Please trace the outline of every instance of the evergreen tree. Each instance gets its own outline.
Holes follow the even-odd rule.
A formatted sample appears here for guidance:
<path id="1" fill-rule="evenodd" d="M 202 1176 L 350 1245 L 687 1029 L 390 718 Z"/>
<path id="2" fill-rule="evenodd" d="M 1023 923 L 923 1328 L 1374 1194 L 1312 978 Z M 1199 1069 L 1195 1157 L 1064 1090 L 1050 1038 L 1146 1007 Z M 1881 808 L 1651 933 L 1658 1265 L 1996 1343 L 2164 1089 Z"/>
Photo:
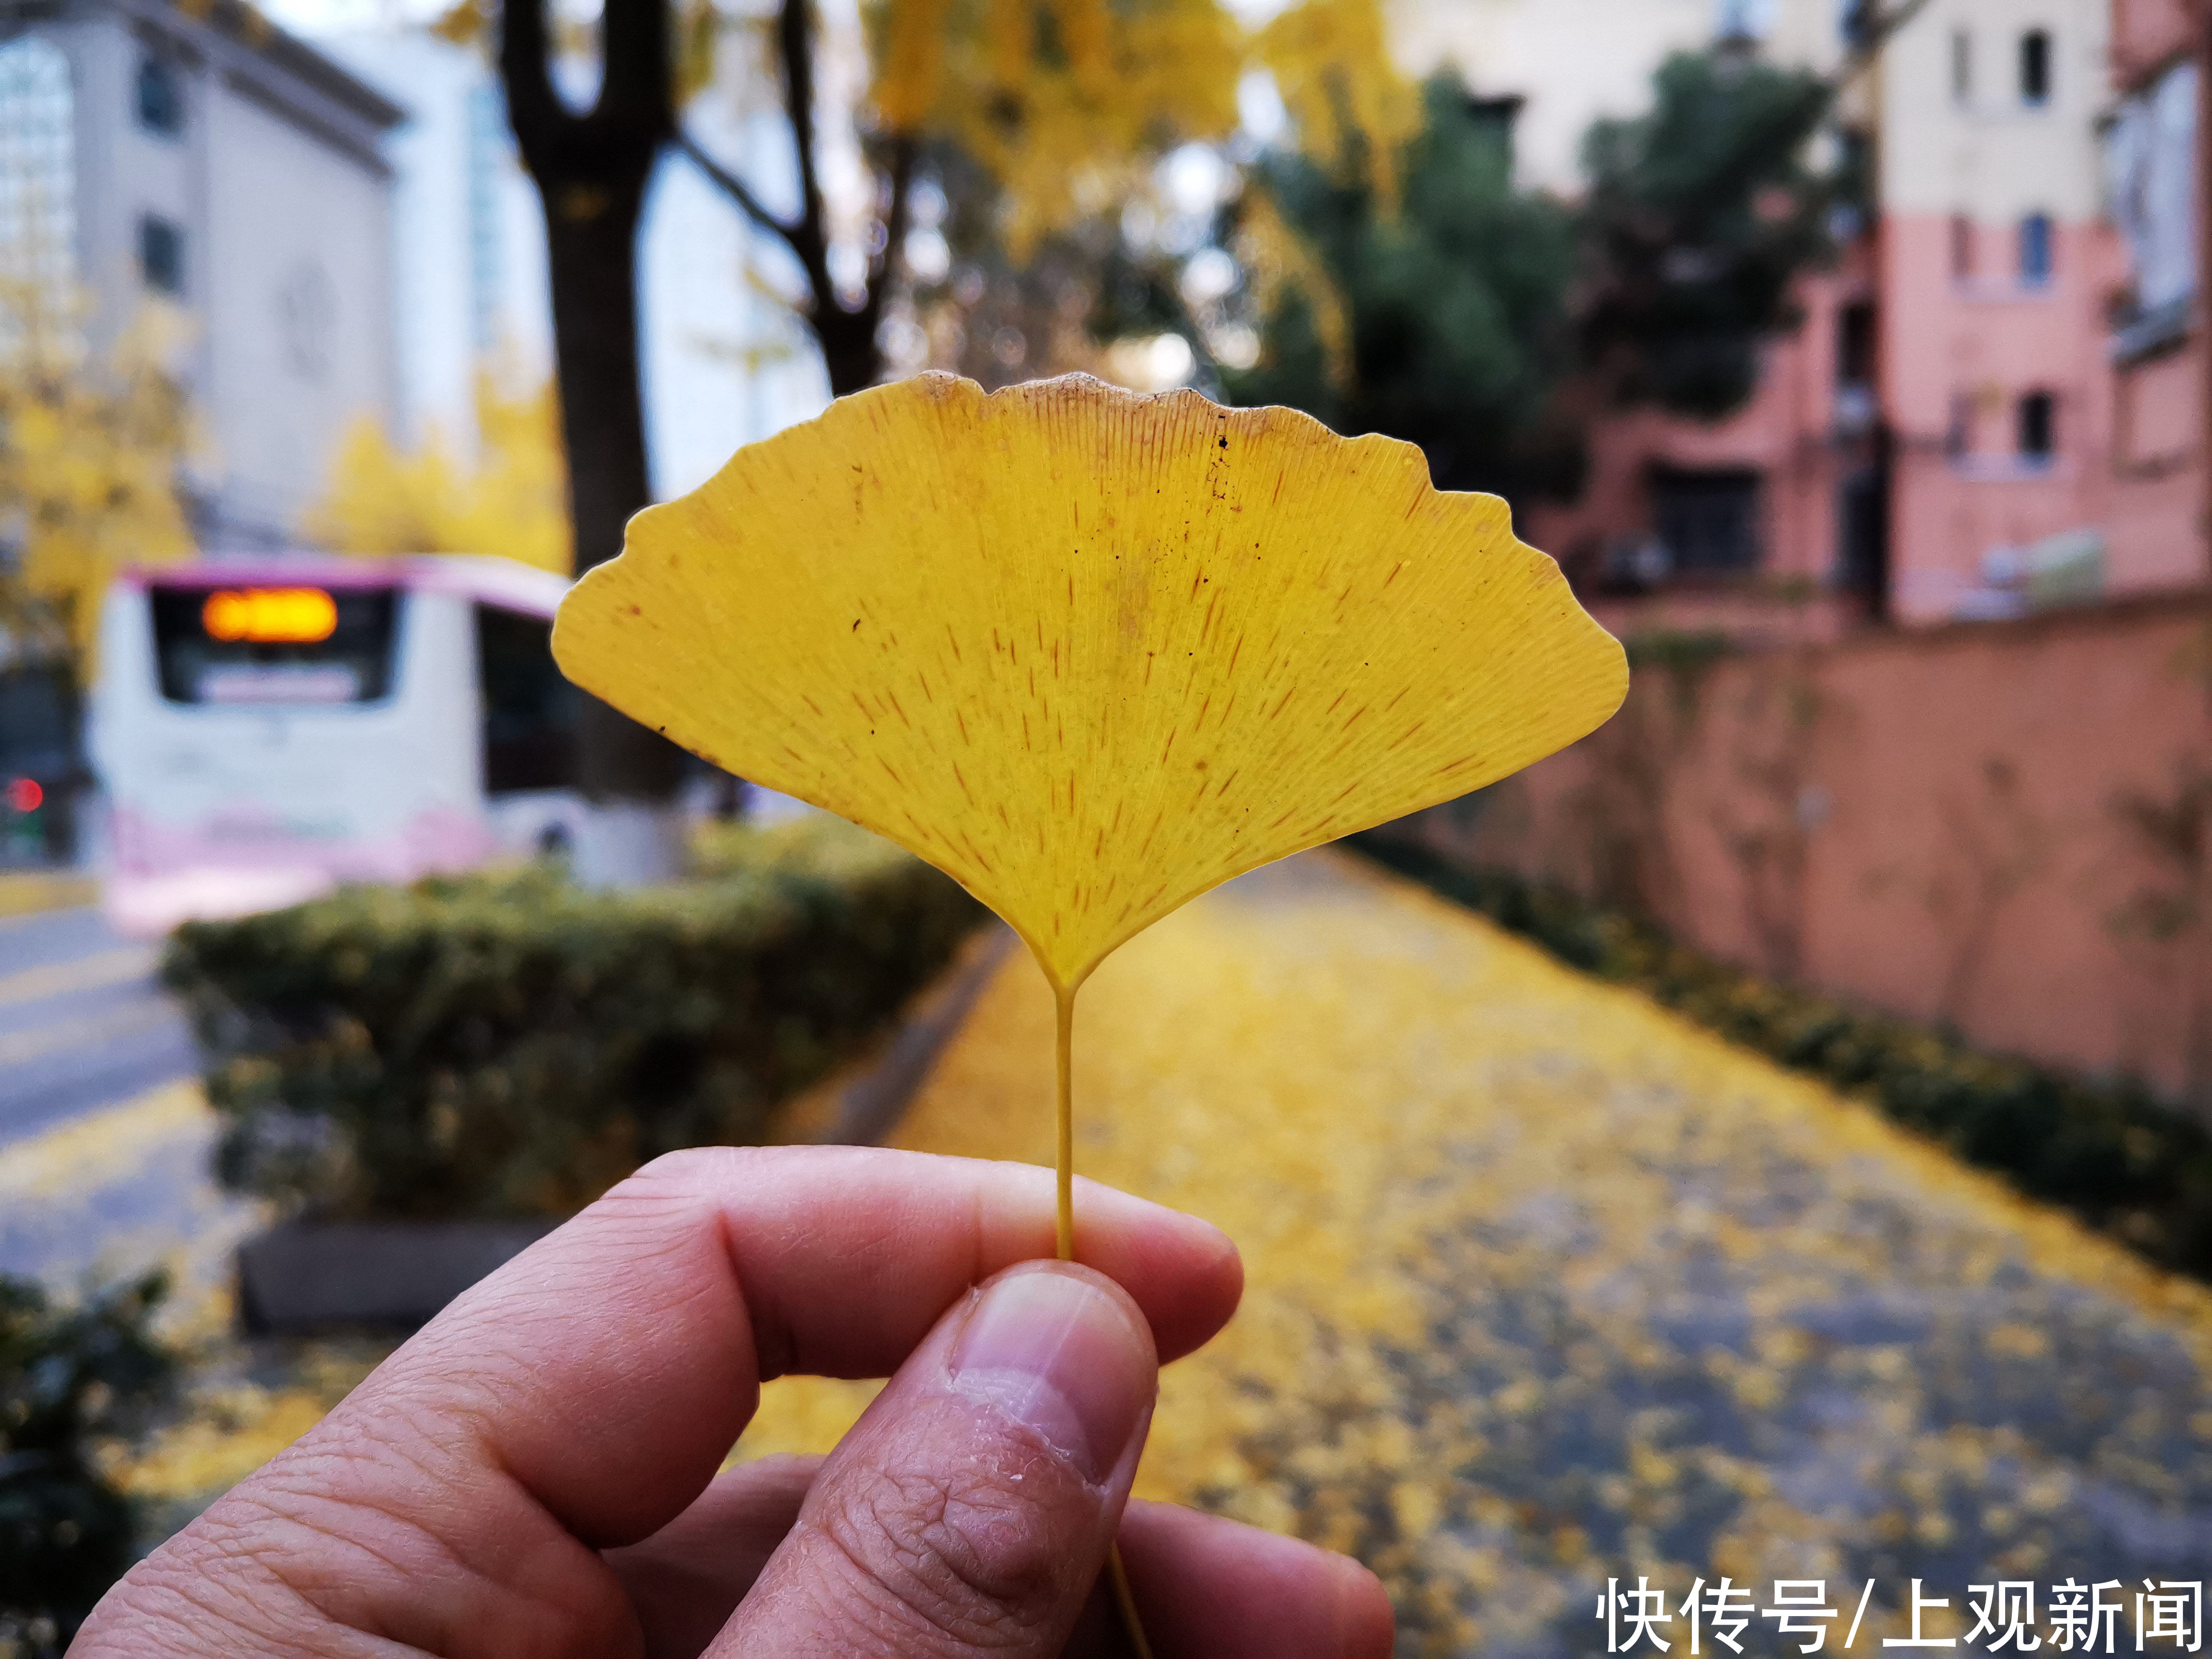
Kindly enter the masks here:
<path id="1" fill-rule="evenodd" d="M 1812 140 L 1830 111 L 1832 85 L 1808 71 L 1778 69 L 1727 46 L 1711 52 L 1674 55 L 1656 73 L 1654 109 L 1640 118 L 1595 123 L 1583 150 L 1589 191 L 1580 211 L 1586 286 L 1577 310 L 1582 356 L 1617 401 L 1650 403 L 1674 412 L 1716 420 L 1738 409 L 1756 388 L 1760 342 L 1798 321 L 1790 291 L 1799 276 L 1829 256 L 1831 210 L 1854 184 L 1849 167 L 1823 174 L 1808 161 Z"/>
<path id="2" fill-rule="evenodd" d="M 1793 283 L 1830 256 L 1832 210 L 1848 196 L 1850 170 L 1820 171 L 1807 158 L 1833 100 L 1834 85 L 1807 72 L 1778 69 L 1729 46 L 1672 57 L 1656 72 L 1650 113 L 1595 124 L 1584 144 L 1588 194 L 1573 207 L 1514 185 L 1509 120 L 1443 77 L 1425 88 L 1423 124 L 1389 170 L 1354 137 L 1334 165 L 1306 154 L 1271 155 L 1256 167 L 1246 228 L 1279 225 L 1282 241 L 1268 261 L 1283 273 L 1260 307 L 1261 351 L 1253 368 L 1221 377 L 1234 402 L 1291 404 L 1346 433 L 1382 432 L 1420 445 L 1439 488 L 1492 489 L 1510 497 L 1572 492 L 1579 481 L 1580 422 L 1605 406 L 1639 403 L 1711 421 L 1737 410 L 1755 389 L 1762 342 L 1796 325 Z"/>
<path id="3" fill-rule="evenodd" d="M 1305 154 L 1269 156 L 1257 168 L 1257 187 L 1310 261 L 1307 271 L 1287 274 L 1264 312 L 1261 358 L 1249 371 L 1224 370 L 1223 386 L 1234 402 L 1292 404 L 1346 434 L 1382 432 L 1422 446 L 1438 487 L 1507 493 L 1562 483 L 1562 447 L 1548 414 L 1553 391 L 1572 360 L 1566 297 L 1574 267 L 1573 218 L 1561 204 L 1514 186 L 1510 127 L 1449 80 L 1438 77 L 1424 88 L 1424 125 L 1403 150 L 1391 193 L 1355 143 L 1346 166 L 1333 167 Z"/>

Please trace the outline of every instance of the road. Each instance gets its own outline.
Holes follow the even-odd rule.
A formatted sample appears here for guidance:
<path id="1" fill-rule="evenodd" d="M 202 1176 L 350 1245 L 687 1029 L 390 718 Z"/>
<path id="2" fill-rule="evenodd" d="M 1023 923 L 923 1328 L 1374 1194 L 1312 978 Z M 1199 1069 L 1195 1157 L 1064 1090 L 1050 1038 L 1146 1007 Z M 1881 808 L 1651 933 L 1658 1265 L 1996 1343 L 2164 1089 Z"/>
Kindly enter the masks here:
<path id="1" fill-rule="evenodd" d="M 96 908 L 82 907 L 0 918 L 0 1273 L 33 1277 L 65 1293 L 84 1284 L 165 1266 L 178 1286 L 171 1307 L 179 1320 L 219 1319 L 231 1248 L 259 1217 L 258 1208 L 221 1192 L 209 1166 L 217 1127 L 195 1084 L 196 1058 L 186 1024 L 155 981 L 159 945 L 122 939 L 106 927 Z"/>
<path id="2" fill-rule="evenodd" d="M 159 946 L 125 940 L 108 929 L 96 908 L 84 907 L 0 920 L 0 1147 L 131 1098 L 194 1072 L 194 1057 L 187 1026 L 154 980 Z"/>

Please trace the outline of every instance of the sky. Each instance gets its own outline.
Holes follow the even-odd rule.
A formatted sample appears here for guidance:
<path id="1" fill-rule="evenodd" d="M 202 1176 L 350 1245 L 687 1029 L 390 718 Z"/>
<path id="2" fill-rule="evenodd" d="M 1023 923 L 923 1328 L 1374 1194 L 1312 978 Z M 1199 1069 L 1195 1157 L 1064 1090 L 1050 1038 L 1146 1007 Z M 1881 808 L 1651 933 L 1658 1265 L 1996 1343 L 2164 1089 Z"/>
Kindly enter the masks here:
<path id="1" fill-rule="evenodd" d="M 308 35 L 382 27 L 398 27 L 433 20 L 449 7 L 437 0 L 263 0 L 260 8 L 275 23 L 292 33 Z"/>
<path id="2" fill-rule="evenodd" d="M 264 0 L 260 9 L 282 27 L 303 34 L 383 27 L 395 27 L 431 20 L 449 8 L 450 0 Z M 1226 0 L 1227 7 L 1250 27 L 1263 23 L 1286 9 L 1291 0 Z"/>

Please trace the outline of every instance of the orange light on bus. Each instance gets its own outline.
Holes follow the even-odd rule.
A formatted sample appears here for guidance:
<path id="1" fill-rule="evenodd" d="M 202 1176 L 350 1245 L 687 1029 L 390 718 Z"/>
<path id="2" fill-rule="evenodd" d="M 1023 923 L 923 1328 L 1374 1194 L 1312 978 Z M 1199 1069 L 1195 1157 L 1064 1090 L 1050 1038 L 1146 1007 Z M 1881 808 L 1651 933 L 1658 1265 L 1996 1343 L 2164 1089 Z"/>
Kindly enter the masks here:
<path id="1" fill-rule="evenodd" d="M 283 643 L 312 643 L 329 639 L 337 626 L 337 608 L 332 596 L 323 589 L 301 587 L 220 590 L 209 593 L 202 611 L 203 626 L 209 637 L 227 642 Z"/>

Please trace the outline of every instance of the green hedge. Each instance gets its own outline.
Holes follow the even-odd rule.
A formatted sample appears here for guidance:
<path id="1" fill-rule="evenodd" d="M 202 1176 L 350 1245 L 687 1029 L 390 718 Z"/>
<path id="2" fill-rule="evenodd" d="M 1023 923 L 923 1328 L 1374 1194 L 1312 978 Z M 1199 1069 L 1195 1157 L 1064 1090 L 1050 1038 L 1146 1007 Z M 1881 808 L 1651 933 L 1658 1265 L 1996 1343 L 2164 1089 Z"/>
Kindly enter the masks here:
<path id="1" fill-rule="evenodd" d="M 1684 948 L 1652 924 L 1593 904 L 1560 885 L 1534 883 L 1505 870 L 1462 867 L 1426 849 L 1371 832 L 1350 842 L 1358 852 L 1538 944 L 1568 964 L 1628 987 L 1734 1042 L 1869 1100 L 1894 1121 L 1942 1143 L 1963 1159 L 2004 1176 L 2024 1194 L 2063 1206 L 2165 1267 L 2212 1279 L 2212 1130 L 2166 1108 L 2136 1084 L 2100 1082 L 2014 1057 L 1983 1054 L 1939 1030 L 1774 983 Z"/>
<path id="2" fill-rule="evenodd" d="M 133 1559 L 133 1517 L 129 1502 L 101 1475 L 94 1453 L 97 1440 L 120 1433 L 161 1393 L 171 1373 L 172 1358 L 149 1332 L 149 1314 L 164 1292 L 164 1280 L 156 1274 L 96 1293 L 78 1305 L 57 1309 L 33 1282 L 0 1274 L 0 1652 L 26 1659 L 58 1657 L 97 1601 Z"/>
<path id="3" fill-rule="evenodd" d="M 337 1216 L 507 1217 L 568 1214 L 653 1155 L 690 1145 L 757 1141 L 772 1108 L 848 1056 L 941 968 L 983 912 L 949 878 L 876 838 L 834 819 L 812 819 L 775 831 L 722 830 L 702 844 L 693 879 L 621 894 L 579 890 L 547 869 L 422 881 L 407 888 L 356 887 L 281 913 L 179 927 L 165 959 L 164 979 L 186 1001 L 206 1057 L 209 1099 L 228 1121 L 217 1164 L 225 1182 Z"/>

